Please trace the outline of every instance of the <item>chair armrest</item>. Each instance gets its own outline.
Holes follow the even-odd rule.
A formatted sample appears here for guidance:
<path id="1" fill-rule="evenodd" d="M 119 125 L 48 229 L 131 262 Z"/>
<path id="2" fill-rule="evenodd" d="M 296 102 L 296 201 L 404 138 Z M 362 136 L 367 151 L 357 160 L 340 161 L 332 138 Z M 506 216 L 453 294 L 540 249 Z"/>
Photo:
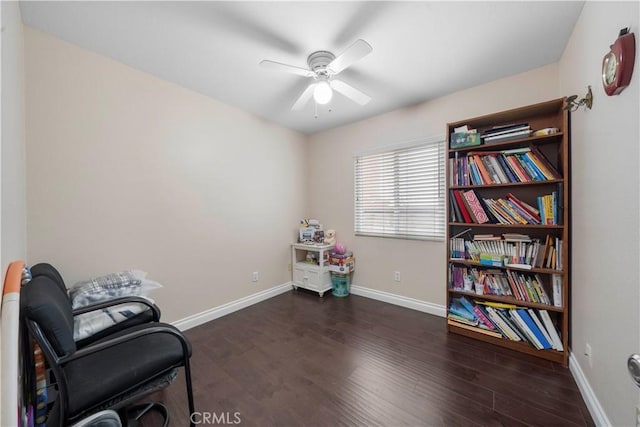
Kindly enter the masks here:
<path id="1" fill-rule="evenodd" d="M 161 314 L 159 307 L 146 298 L 135 296 L 129 296 L 127 297 L 122 297 L 113 299 L 106 301 L 93 304 L 73 310 L 72 313 L 74 317 L 78 315 L 111 307 L 123 304 L 132 303 L 139 303 L 144 305 L 151 309 L 154 317 L 154 322 L 159 322 Z"/>
<path id="2" fill-rule="evenodd" d="M 183 355 L 187 360 L 190 355 L 190 346 L 188 342 L 181 332 L 168 324 L 156 323 L 149 323 L 124 334 L 119 335 L 113 338 L 109 338 L 89 345 L 78 350 L 73 354 L 59 358 L 59 363 L 64 364 L 69 362 L 129 341 L 148 335 L 159 333 L 164 333 L 175 336 L 179 340 L 183 350 Z"/>

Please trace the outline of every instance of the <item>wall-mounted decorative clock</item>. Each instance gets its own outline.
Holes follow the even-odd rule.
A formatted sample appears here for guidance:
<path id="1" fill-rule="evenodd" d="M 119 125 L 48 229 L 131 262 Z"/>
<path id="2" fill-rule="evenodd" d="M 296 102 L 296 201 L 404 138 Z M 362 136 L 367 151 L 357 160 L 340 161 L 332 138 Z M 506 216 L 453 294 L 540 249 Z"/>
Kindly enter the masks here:
<path id="1" fill-rule="evenodd" d="M 620 31 L 618 39 L 610 46 L 610 51 L 604 56 L 602 64 L 602 79 L 605 92 L 608 96 L 619 94 L 629 85 L 633 71 L 635 59 L 635 38 L 634 34 L 629 32 L 629 28 L 624 28 Z"/>

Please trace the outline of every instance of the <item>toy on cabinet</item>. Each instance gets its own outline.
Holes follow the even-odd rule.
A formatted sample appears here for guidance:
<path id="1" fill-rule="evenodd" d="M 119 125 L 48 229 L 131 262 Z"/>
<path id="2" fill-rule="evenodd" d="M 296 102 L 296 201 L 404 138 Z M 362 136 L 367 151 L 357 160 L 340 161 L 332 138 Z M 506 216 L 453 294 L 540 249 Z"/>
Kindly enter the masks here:
<path id="1" fill-rule="evenodd" d="M 324 243 L 327 245 L 331 245 L 335 244 L 336 240 L 336 234 L 335 230 L 331 229 L 325 231 L 324 236 Z"/>

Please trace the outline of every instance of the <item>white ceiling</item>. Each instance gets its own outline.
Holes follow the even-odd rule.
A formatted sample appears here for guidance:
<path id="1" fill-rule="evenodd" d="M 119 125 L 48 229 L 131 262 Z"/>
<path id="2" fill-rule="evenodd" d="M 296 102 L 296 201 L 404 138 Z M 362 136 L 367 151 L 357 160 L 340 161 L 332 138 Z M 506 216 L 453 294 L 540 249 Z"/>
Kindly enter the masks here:
<path id="1" fill-rule="evenodd" d="M 523 2 L 226 2 L 29 2 L 21 2 L 22 18 L 25 24 L 86 48 L 285 126 L 308 134 L 335 127 L 555 62 L 560 58 L 584 3 L 575 1 Z M 314 118 L 314 101 L 298 112 L 290 108 L 309 83 L 308 78 L 261 68 L 257 63 L 266 59 L 306 68 L 306 56 L 317 50 L 328 50 L 338 55 L 360 37 L 373 46 L 373 52 L 340 74 L 341 79 L 372 97 L 371 103 L 361 107 L 337 93 L 328 106 L 318 106 L 318 118 Z"/>

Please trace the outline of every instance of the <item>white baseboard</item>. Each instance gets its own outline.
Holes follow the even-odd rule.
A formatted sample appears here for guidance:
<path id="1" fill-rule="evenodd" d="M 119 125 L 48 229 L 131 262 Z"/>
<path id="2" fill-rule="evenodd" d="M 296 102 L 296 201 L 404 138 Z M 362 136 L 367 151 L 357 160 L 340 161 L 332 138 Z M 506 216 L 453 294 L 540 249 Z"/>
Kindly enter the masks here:
<path id="1" fill-rule="evenodd" d="M 569 354 L 569 368 L 577 384 L 579 390 L 591 415 L 596 426 L 610 426 L 612 425 L 589 383 L 577 359 L 571 351 Z"/>
<path id="2" fill-rule="evenodd" d="M 247 307 L 286 292 L 292 290 L 292 281 L 287 283 L 280 285 L 271 288 L 210 309 L 204 311 L 173 322 L 172 325 L 182 331 L 192 328 Z"/>
<path id="3" fill-rule="evenodd" d="M 352 294 L 369 298 L 388 303 L 423 312 L 435 315 L 442 317 L 446 317 L 446 310 L 444 305 L 435 304 L 412 298 L 398 295 L 386 292 L 355 285 L 351 285 L 350 290 Z"/>

